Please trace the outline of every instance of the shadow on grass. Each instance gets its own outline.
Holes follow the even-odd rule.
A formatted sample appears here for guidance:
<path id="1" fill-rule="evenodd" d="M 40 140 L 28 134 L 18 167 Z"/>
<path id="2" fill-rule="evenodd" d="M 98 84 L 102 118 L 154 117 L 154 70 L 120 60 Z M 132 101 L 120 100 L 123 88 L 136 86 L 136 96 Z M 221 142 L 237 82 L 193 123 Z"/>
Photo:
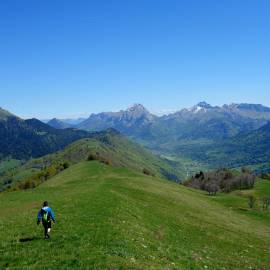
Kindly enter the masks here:
<path id="1" fill-rule="evenodd" d="M 20 238 L 19 241 L 20 242 L 22 243 L 29 242 L 36 240 L 38 240 L 38 238 L 36 237 L 27 237 L 23 238 Z"/>

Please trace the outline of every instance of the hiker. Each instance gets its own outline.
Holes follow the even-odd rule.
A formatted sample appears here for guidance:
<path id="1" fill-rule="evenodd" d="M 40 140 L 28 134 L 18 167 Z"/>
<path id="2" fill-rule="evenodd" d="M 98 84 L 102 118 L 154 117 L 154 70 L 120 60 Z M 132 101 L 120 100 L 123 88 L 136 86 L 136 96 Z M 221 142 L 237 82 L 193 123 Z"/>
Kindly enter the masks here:
<path id="1" fill-rule="evenodd" d="M 37 220 L 37 225 L 39 225 L 41 220 L 44 228 L 44 233 L 45 239 L 49 239 L 50 238 L 49 234 L 51 230 L 51 224 L 52 220 L 55 224 L 55 216 L 52 210 L 48 205 L 48 203 L 49 202 L 45 201 L 42 208 L 38 213 Z"/>

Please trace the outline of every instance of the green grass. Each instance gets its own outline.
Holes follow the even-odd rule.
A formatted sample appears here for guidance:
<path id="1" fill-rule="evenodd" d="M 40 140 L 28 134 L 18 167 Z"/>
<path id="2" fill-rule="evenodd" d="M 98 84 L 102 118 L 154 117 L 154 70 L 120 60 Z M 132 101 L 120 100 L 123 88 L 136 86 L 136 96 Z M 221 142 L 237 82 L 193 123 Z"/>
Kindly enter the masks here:
<path id="1" fill-rule="evenodd" d="M 270 181 L 268 180 L 261 180 L 257 182 L 255 187 L 256 193 L 259 197 L 268 196 L 270 196 Z"/>
<path id="2" fill-rule="evenodd" d="M 134 143 L 117 133 L 109 132 L 105 132 L 96 135 L 96 137 L 79 140 L 69 145 L 61 151 L 38 158 L 30 160 L 21 166 L 16 167 L 11 170 L 6 169 L 4 174 L 0 175 L 0 189 L 3 185 L 3 188 L 7 178 L 11 180 L 13 186 L 22 181 L 26 180 L 40 172 L 43 168 L 62 163 L 67 161 L 71 164 L 75 164 L 79 162 L 87 160 L 90 153 L 96 155 L 97 151 L 101 157 L 108 161 L 113 165 L 119 167 L 126 167 L 131 168 L 141 173 L 145 169 L 156 176 L 175 181 L 182 179 L 185 174 L 182 167 L 180 166 L 181 162 L 177 161 L 172 161 L 153 154 L 139 145 Z"/>
<path id="3" fill-rule="evenodd" d="M 182 175 L 183 175 L 182 179 L 185 180 L 186 180 L 193 175 L 200 172 L 201 171 L 207 171 L 211 169 L 211 167 L 209 167 L 197 161 L 181 156 L 175 156 L 165 155 L 164 158 L 171 160 L 177 163 L 177 164 L 181 164 L 181 170 L 179 171 L 183 171 Z"/>
<path id="4" fill-rule="evenodd" d="M 21 165 L 22 163 L 22 161 L 14 159 L 6 159 L 8 160 L 4 160 L 0 161 L 0 174 L 6 172 L 8 170 L 13 169 Z"/>
<path id="5" fill-rule="evenodd" d="M 143 175 L 124 168 L 115 168 L 96 162 L 83 162 L 69 168 L 34 190 L 20 191 L 0 194 L 0 269 L 155 269 L 229 269 L 269 269 L 270 261 L 270 234 L 269 225 L 247 214 L 239 213 L 215 201 L 210 197 L 201 192 L 183 187 L 174 183 Z M 42 240 L 42 229 L 36 225 L 36 215 L 44 199 L 49 201 L 57 216 L 57 222 L 53 228 L 51 241 Z M 18 240 L 30 237 L 33 241 L 22 243 Z"/>
<path id="6" fill-rule="evenodd" d="M 222 193 L 218 193 L 218 195 L 210 198 L 214 201 L 219 203 L 232 210 L 237 212 L 242 215 L 250 216 L 266 224 L 270 224 L 270 209 L 266 211 L 262 209 L 262 198 L 265 196 L 270 196 L 270 181 L 259 179 L 258 180 L 255 185 L 254 189 L 246 190 L 237 190 L 228 194 Z M 248 205 L 248 198 L 249 194 L 255 196 L 256 200 L 254 208 L 250 209 Z"/>

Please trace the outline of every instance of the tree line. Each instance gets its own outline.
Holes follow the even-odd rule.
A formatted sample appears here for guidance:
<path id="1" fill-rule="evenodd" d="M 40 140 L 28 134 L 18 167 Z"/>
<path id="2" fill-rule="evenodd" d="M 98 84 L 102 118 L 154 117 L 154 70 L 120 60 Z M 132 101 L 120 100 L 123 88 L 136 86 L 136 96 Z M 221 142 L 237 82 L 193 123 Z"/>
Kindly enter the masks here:
<path id="1" fill-rule="evenodd" d="M 201 172 L 196 174 L 186 181 L 185 180 L 184 185 L 188 187 L 200 189 L 208 192 L 209 195 L 214 195 L 220 191 L 228 193 L 234 190 L 241 189 L 249 189 L 254 187 L 256 177 L 250 170 L 246 168 L 242 168 L 240 173 L 234 172 L 226 168 L 222 168 L 214 171 L 206 172 Z"/>

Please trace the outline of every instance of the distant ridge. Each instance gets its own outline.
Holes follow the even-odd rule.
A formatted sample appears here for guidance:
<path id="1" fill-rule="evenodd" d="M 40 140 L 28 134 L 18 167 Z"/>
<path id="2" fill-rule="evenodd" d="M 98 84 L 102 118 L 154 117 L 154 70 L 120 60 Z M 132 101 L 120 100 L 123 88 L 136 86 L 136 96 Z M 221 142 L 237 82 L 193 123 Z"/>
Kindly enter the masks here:
<path id="1" fill-rule="evenodd" d="M 57 129 L 63 129 L 75 127 L 73 125 L 69 124 L 66 123 L 58 119 L 54 118 L 52 119 L 46 123 L 52 127 L 56 128 Z"/>
<path id="2" fill-rule="evenodd" d="M 79 139 L 88 137 L 89 133 L 85 131 L 81 131 L 70 129 L 64 130 L 56 129 L 36 119 L 23 120 L 16 116 L 2 109 L 0 111 L 0 159 L 8 157 L 19 159 L 28 159 L 33 157 L 37 157 L 54 152 Z"/>
<path id="3" fill-rule="evenodd" d="M 118 130 L 126 135 L 134 135 L 134 133 L 138 133 L 137 136 L 141 136 L 144 132 L 158 117 L 149 112 L 143 105 L 139 104 L 135 104 L 126 110 L 122 110 L 118 112 L 107 112 L 96 114 L 91 114 L 89 118 L 84 121 L 77 126 L 80 129 L 91 131 L 98 131 L 109 128 L 114 128 Z"/>
<path id="4" fill-rule="evenodd" d="M 262 105 L 254 104 L 234 104 L 219 106 L 213 106 L 204 101 L 190 108 L 180 110 L 180 111 L 159 117 L 151 113 L 141 104 L 135 104 L 127 109 L 116 112 L 105 112 L 97 114 L 91 114 L 89 118 L 77 125 L 78 128 L 90 131 L 99 131 L 108 128 L 113 128 L 117 129 L 124 134 L 140 140 L 151 140 L 151 144 L 154 140 L 163 138 L 163 141 L 179 138 L 195 139 L 199 138 L 216 139 L 220 139 L 234 136 L 241 132 L 254 130 L 266 124 L 270 117 L 270 109 Z"/>

